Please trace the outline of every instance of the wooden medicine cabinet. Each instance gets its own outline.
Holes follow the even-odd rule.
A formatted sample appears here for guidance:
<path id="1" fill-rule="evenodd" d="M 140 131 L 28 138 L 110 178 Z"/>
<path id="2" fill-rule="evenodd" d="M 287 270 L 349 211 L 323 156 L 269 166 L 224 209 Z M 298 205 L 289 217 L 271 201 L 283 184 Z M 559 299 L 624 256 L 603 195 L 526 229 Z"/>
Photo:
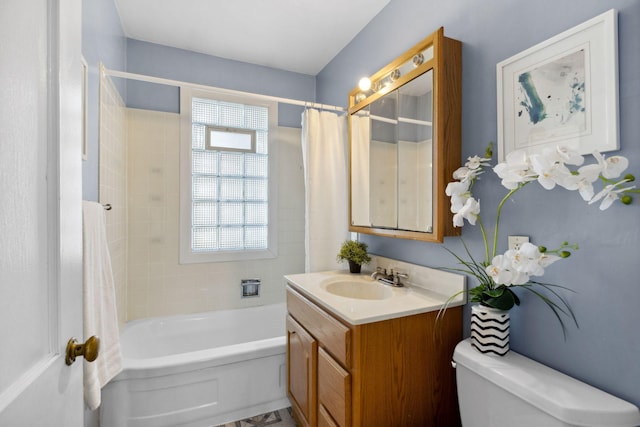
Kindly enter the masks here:
<path id="1" fill-rule="evenodd" d="M 451 181 L 453 171 L 459 167 L 461 159 L 461 42 L 445 37 L 443 27 L 437 30 L 369 78 L 370 87 L 358 86 L 349 93 L 349 152 L 350 158 L 349 211 L 350 231 L 383 236 L 442 243 L 444 236 L 459 235 L 459 229 L 454 228 L 448 199 L 445 194 L 446 184 Z"/>

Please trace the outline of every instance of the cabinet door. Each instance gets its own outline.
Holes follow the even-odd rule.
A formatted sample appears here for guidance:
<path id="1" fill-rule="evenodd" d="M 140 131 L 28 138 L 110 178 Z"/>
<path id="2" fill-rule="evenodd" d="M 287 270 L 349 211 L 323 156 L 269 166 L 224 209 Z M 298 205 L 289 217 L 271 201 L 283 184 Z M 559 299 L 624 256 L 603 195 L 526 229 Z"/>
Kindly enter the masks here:
<path id="1" fill-rule="evenodd" d="M 322 418 L 326 419 L 330 417 L 334 424 L 340 427 L 351 427 L 351 378 L 349 373 L 345 370 L 326 352 L 322 348 L 318 348 L 318 401 Z M 332 425 L 332 423 L 327 423 L 327 425 Z"/>
<path id="2" fill-rule="evenodd" d="M 325 408 L 321 405 L 320 406 L 318 410 L 318 427 L 340 427 L 327 412 Z"/>
<path id="3" fill-rule="evenodd" d="M 299 324 L 291 316 L 287 316 L 287 331 L 288 383 L 288 394 L 295 412 L 298 416 L 298 421 L 309 426 L 315 426 L 317 402 L 316 397 L 317 347 L 317 341 Z"/>

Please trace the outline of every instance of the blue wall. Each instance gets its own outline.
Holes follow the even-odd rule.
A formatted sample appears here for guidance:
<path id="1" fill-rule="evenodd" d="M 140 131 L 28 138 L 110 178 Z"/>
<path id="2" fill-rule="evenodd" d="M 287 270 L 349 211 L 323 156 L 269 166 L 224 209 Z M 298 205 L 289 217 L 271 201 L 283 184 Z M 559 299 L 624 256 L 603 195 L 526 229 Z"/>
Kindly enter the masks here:
<path id="1" fill-rule="evenodd" d="M 233 90 L 313 102 L 315 98 L 315 77 L 308 75 L 280 70 L 221 58 L 132 39 L 127 39 L 127 71 L 134 73 L 159 77 Z M 179 112 L 179 90 L 174 87 L 129 81 L 127 85 L 127 106 L 135 108 L 143 108 L 174 112 Z M 279 104 L 279 123 L 283 126 L 300 127 L 302 108 Z"/>
<path id="2" fill-rule="evenodd" d="M 126 41 L 113 0 L 84 0 L 82 6 L 82 53 L 89 67 L 87 118 L 87 131 L 88 153 L 87 160 L 83 162 L 83 200 L 98 201 L 98 167 L 99 163 L 98 144 L 99 63 L 102 62 L 108 68 L 124 70 L 126 63 Z M 119 84 L 119 88 L 124 97 L 124 84 Z"/>
<path id="3" fill-rule="evenodd" d="M 308 75 L 235 61 L 127 38 L 123 33 L 117 12 L 111 0 L 84 1 L 83 20 L 83 53 L 90 66 L 89 97 L 89 158 L 83 165 L 83 198 L 90 200 L 98 200 L 98 65 L 101 61 L 110 69 L 240 91 L 305 101 L 315 101 L 315 77 Z M 172 86 L 113 78 L 128 107 L 171 112 L 179 112 L 179 89 Z M 300 127 L 302 108 L 285 104 L 279 104 L 279 126 Z"/>
<path id="4" fill-rule="evenodd" d="M 566 342 L 556 320 L 548 308 L 535 298 L 523 295 L 521 306 L 512 310 L 511 340 L 513 349 L 640 406 L 640 286 L 636 269 L 640 263 L 640 196 L 629 206 L 617 204 L 602 213 L 595 205 L 589 206 L 576 194 L 560 189 L 549 191 L 532 185 L 523 190 L 503 211 L 501 251 L 506 250 L 506 235 L 530 235 L 532 242 L 553 247 L 565 240 L 578 243 L 581 247 L 571 258 L 558 262 L 548 269 L 542 280 L 567 286 L 577 293 L 566 295 L 578 319 L 581 328 L 569 327 Z M 346 106 L 348 93 L 362 76 L 370 75 L 439 27 L 444 25 L 445 35 L 463 42 L 463 158 L 484 152 L 487 143 L 497 139 L 496 84 L 496 63 L 612 8 L 618 9 L 621 154 L 629 158 L 634 173 L 640 178 L 640 2 L 636 0 L 540 0 L 536 1 L 472 0 L 441 1 L 433 0 L 393 0 L 317 77 L 317 102 Z M 363 235 L 373 253 L 429 266 L 457 266 L 441 245 Z M 505 193 L 496 176 L 485 174 L 473 191 L 482 202 L 485 226 L 491 225 L 497 202 Z M 466 224 L 463 230 L 464 239 L 476 253 L 482 254 L 481 239 L 478 228 Z M 459 238 L 448 238 L 443 245 L 460 252 Z M 468 324 L 469 309 L 467 305 L 465 316 Z"/>

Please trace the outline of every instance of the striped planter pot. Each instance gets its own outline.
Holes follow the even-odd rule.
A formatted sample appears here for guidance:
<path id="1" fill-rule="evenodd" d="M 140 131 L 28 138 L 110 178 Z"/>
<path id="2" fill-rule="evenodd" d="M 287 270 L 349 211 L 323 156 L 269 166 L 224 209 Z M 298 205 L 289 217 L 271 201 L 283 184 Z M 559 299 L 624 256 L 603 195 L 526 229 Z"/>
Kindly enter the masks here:
<path id="1" fill-rule="evenodd" d="M 477 350 L 483 353 L 493 354 L 503 356 L 509 352 L 509 327 L 510 321 L 509 312 L 480 305 L 473 305 L 471 315 L 471 345 Z"/>

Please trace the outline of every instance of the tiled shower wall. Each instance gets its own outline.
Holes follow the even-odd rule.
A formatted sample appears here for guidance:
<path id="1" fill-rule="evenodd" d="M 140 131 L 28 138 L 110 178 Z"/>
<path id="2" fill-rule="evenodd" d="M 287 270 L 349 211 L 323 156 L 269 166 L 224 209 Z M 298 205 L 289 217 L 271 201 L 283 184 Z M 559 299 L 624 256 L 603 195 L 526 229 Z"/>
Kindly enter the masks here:
<path id="1" fill-rule="evenodd" d="M 125 105 L 118 91 L 110 79 L 101 72 L 100 85 L 100 100 L 99 121 L 100 125 L 99 138 L 99 202 L 103 204 L 110 204 L 112 209 L 106 212 L 106 225 L 108 242 L 111 258 L 114 280 L 119 322 L 123 324 L 127 319 L 127 194 L 127 117 Z"/>
<path id="2" fill-rule="evenodd" d="M 128 109 L 128 190 L 129 198 L 128 319 L 198 312 L 284 302 L 285 296 L 284 274 L 304 272 L 304 189 L 300 135 L 300 129 L 280 128 L 276 145 L 278 156 L 277 178 L 278 192 L 278 257 L 274 259 L 249 261 L 194 264 L 179 265 L 179 139 L 180 119 L 178 114 Z M 240 299 L 242 278 L 262 278 L 261 296 Z"/>

